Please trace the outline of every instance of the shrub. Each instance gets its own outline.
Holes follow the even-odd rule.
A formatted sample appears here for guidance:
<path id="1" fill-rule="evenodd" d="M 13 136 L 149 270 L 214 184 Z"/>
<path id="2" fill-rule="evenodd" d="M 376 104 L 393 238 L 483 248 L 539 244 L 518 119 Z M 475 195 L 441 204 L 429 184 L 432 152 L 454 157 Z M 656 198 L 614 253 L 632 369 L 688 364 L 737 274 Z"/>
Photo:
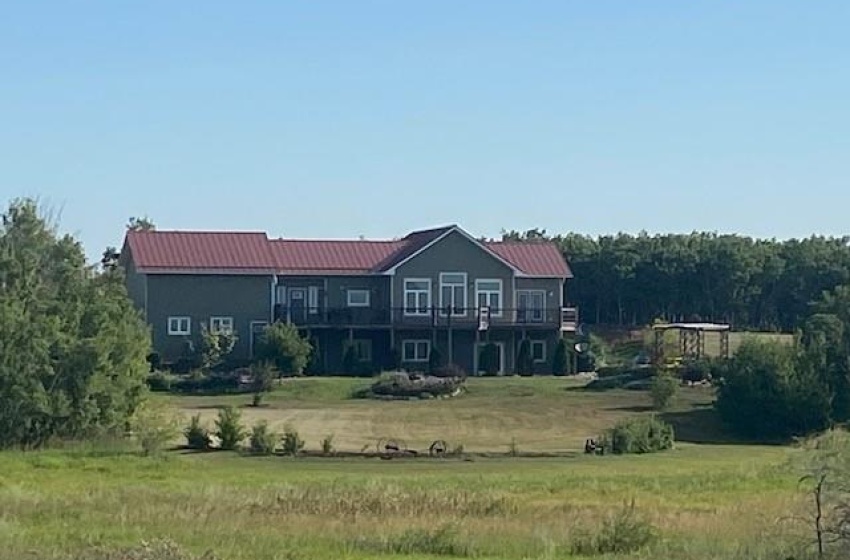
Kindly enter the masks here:
<path id="1" fill-rule="evenodd" d="M 391 348 L 387 353 L 385 357 L 385 362 L 384 366 L 386 370 L 390 371 L 394 371 L 399 369 L 401 365 L 401 354 L 397 348 Z"/>
<path id="2" fill-rule="evenodd" d="M 523 375 L 531 375 L 532 373 L 531 344 L 529 339 L 523 338 L 518 348 L 516 362 L 516 373 Z"/>
<path id="3" fill-rule="evenodd" d="M 436 377 L 449 378 L 453 377 L 456 378 L 467 378 L 467 373 L 463 368 L 456 364 L 451 363 L 441 367 L 432 374 Z"/>
<path id="4" fill-rule="evenodd" d="M 637 512 L 633 501 L 615 514 L 605 519 L 601 527 L 596 535 L 585 535 L 581 536 L 573 542 L 572 549 L 573 554 L 583 556 L 613 554 L 628 554 L 636 552 L 651 544 L 657 537 L 657 530 L 651 523 Z"/>
<path id="5" fill-rule="evenodd" d="M 260 420 L 252 426 L 249 442 L 251 452 L 264 455 L 270 455 L 274 453 L 278 439 L 278 435 L 270 431 L 267 420 Z"/>
<path id="6" fill-rule="evenodd" d="M 257 350 L 258 357 L 262 360 L 272 361 L 279 372 L 285 375 L 301 375 L 306 367 L 312 351 L 309 341 L 302 336 L 294 325 L 282 322 L 278 322 L 266 327 L 260 339 Z"/>
<path id="7" fill-rule="evenodd" d="M 322 439 L 321 444 L 321 450 L 324 455 L 331 455 L 334 451 L 334 447 L 333 443 L 334 435 L 332 434 L 328 434 Z"/>
<path id="8" fill-rule="evenodd" d="M 315 338 L 310 339 L 311 350 L 309 359 L 304 373 L 308 375 L 321 375 L 325 373 L 322 361 L 322 354 L 319 348 L 319 339 L 314 337 Z"/>
<path id="9" fill-rule="evenodd" d="M 272 363 L 267 361 L 262 361 L 251 366 L 252 384 L 252 389 L 254 393 L 252 405 L 256 407 L 261 405 L 263 397 L 273 389 L 275 379 L 277 378 L 277 374 Z"/>
<path id="10" fill-rule="evenodd" d="M 666 373 L 659 373 L 652 378 L 650 389 L 653 405 L 656 410 L 662 411 L 668 408 L 678 389 L 679 382 L 673 377 Z"/>
<path id="11" fill-rule="evenodd" d="M 465 379 L 458 377 L 412 376 L 404 372 L 390 372 L 381 375 L 371 386 L 364 396 L 411 397 L 423 397 L 427 394 L 434 396 L 441 396 L 454 394 L 464 383 Z"/>
<path id="12" fill-rule="evenodd" d="M 163 405 L 156 401 L 147 400 L 135 412 L 131 422 L 131 428 L 145 456 L 158 454 L 166 445 L 179 435 L 179 419 Z"/>
<path id="13" fill-rule="evenodd" d="M 284 431 L 282 446 L 282 451 L 288 455 L 295 456 L 303 450 L 305 443 L 300 437 L 298 432 L 292 426 L 287 426 Z"/>
<path id="14" fill-rule="evenodd" d="M 483 371 L 485 375 L 492 376 L 497 374 L 500 366 L 499 359 L 499 351 L 497 346 L 493 343 L 486 343 L 481 349 L 479 355 L 479 370 Z"/>
<path id="15" fill-rule="evenodd" d="M 207 428 L 201 424 L 200 415 L 191 416 L 190 425 L 183 431 L 187 441 L 187 446 L 191 449 L 205 450 L 211 448 L 211 440 L 209 432 Z"/>
<path id="16" fill-rule="evenodd" d="M 639 454 L 662 451 L 672 448 L 674 441 L 674 431 L 671 425 L 662 421 L 654 416 L 640 416 L 624 420 L 615 425 L 606 435 L 603 439 L 605 449 L 617 454 Z"/>
<path id="17" fill-rule="evenodd" d="M 554 375 L 562 376 L 567 374 L 569 370 L 569 353 L 568 342 L 562 337 L 557 343 L 553 357 L 553 363 L 552 367 Z"/>
<path id="18" fill-rule="evenodd" d="M 147 378 L 147 384 L 150 391 L 155 392 L 167 392 L 171 391 L 173 384 L 177 381 L 177 377 L 167 372 L 156 370 L 149 374 Z"/>
<path id="19" fill-rule="evenodd" d="M 224 450 L 236 450 L 246 435 L 244 427 L 241 423 L 241 414 L 238 410 L 231 406 L 227 406 L 219 410 L 218 416 L 215 422 L 216 428 L 215 434 L 220 441 L 220 447 Z"/>
<path id="20" fill-rule="evenodd" d="M 711 360 L 707 359 L 699 359 L 697 360 L 691 360 L 685 363 L 681 370 L 681 377 L 683 381 L 696 383 L 712 379 L 712 373 L 713 365 Z"/>
<path id="21" fill-rule="evenodd" d="M 428 359 L 428 372 L 433 375 L 438 371 L 444 367 L 444 359 L 442 353 L 438 347 L 435 345 L 431 347 Z"/>

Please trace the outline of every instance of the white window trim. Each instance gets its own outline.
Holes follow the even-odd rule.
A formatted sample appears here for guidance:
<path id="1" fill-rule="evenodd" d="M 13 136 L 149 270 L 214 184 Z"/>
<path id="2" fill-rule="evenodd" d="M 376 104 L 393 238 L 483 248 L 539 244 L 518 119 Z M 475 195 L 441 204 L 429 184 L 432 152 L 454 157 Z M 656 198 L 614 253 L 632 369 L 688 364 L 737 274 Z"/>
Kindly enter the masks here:
<path id="1" fill-rule="evenodd" d="M 428 362 L 431 350 L 431 341 L 427 339 L 408 339 L 403 341 L 402 346 L 402 361 L 405 362 L 417 363 Z M 416 357 L 416 350 L 420 344 L 425 344 L 426 348 L 426 353 L 424 357 Z M 408 353 L 407 350 L 409 344 L 413 347 L 412 357 L 408 357 Z"/>
<path id="2" fill-rule="evenodd" d="M 526 292 L 530 296 L 533 294 L 538 294 L 542 295 L 542 307 L 539 308 L 540 318 L 531 320 L 526 318 L 525 322 L 541 323 L 546 321 L 546 290 L 542 289 L 518 289 L 515 293 L 517 313 L 520 311 L 519 302 L 519 295 Z M 525 310 L 534 310 L 537 308 L 529 307 Z"/>
<path id="3" fill-rule="evenodd" d="M 484 278 L 475 280 L 475 301 L 477 306 L 480 298 L 479 294 L 484 293 L 491 294 L 495 292 L 491 290 L 480 290 L 480 283 L 487 282 L 495 282 L 499 284 L 498 295 L 498 305 L 496 309 L 490 308 L 490 317 L 501 317 L 503 312 L 502 312 L 504 301 L 503 281 L 500 279 L 491 279 Z"/>
<path id="4" fill-rule="evenodd" d="M 430 310 L 432 299 L 432 282 L 430 278 L 405 278 L 403 281 L 403 314 L 406 316 L 426 316 L 430 315 Z M 424 311 L 420 311 L 420 307 L 418 305 L 412 310 L 409 309 L 407 305 L 407 295 L 409 292 L 416 293 L 426 293 L 427 305 L 424 306 Z M 415 290 L 408 290 L 407 286 L 409 282 L 420 282 L 428 284 L 427 291 L 417 289 Z"/>
<path id="5" fill-rule="evenodd" d="M 232 316 L 211 316 L 209 323 L 211 333 L 216 334 L 228 333 L 232 333 L 234 329 L 234 321 Z M 222 328 L 221 323 L 229 324 L 229 328 Z M 219 323 L 218 327 L 215 323 Z"/>
<path id="6" fill-rule="evenodd" d="M 371 294 L 370 290 L 366 289 L 355 288 L 353 289 L 346 289 L 346 299 L 348 307 L 370 307 L 371 303 Z M 352 302 L 351 296 L 354 294 L 365 294 L 365 302 Z"/>
<path id="7" fill-rule="evenodd" d="M 167 329 L 168 335 L 175 336 L 186 336 L 191 335 L 191 318 L 187 316 L 169 316 L 167 319 Z M 179 328 L 181 322 L 186 322 L 186 328 L 184 329 Z M 176 322 L 176 328 L 174 327 Z"/>
<path id="8" fill-rule="evenodd" d="M 451 317 L 465 317 L 467 314 L 467 309 L 469 305 L 468 291 L 468 276 L 466 272 L 440 272 L 439 277 L 440 281 L 439 284 L 440 305 L 439 307 L 440 315 L 444 316 L 448 315 L 445 311 L 447 303 L 443 301 L 443 289 L 444 285 L 454 287 L 462 284 L 443 284 L 443 277 L 446 275 L 463 275 L 463 281 L 462 285 L 463 291 L 463 306 L 461 306 L 461 312 L 455 312 L 455 306 L 452 304 Z"/>
<path id="9" fill-rule="evenodd" d="M 534 363 L 541 363 L 546 362 L 546 341 L 540 340 L 531 340 L 530 343 L 530 347 L 529 351 L 531 356 Z M 536 345 L 542 347 L 541 358 L 538 359 L 534 358 L 534 346 Z"/>

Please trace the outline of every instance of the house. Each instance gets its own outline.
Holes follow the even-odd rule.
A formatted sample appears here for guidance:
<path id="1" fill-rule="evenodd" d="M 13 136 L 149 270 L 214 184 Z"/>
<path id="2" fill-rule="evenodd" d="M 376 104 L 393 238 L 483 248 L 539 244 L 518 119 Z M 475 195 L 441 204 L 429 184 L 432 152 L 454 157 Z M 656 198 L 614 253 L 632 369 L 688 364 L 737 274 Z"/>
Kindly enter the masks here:
<path id="1" fill-rule="evenodd" d="M 214 331 L 235 330 L 239 339 L 233 353 L 240 358 L 250 357 L 264 328 L 273 320 L 295 323 L 315 346 L 317 367 L 328 372 L 342 371 L 345 352 L 351 345 L 359 368 L 379 370 L 394 361 L 409 369 L 426 369 L 431 349 L 437 347 L 444 360 L 476 373 L 481 345 L 491 341 L 498 348 L 500 372 L 513 371 L 519 342 L 528 337 L 535 373 L 551 372 L 552 354 L 559 338 L 576 329 L 577 311 L 565 304 L 565 283 L 573 275 L 556 245 L 544 242 L 511 243 L 478 240 L 456 225 L 412 232 L 402 239 L 385 241 L 269 239 L 264 233 L 238 232 L 128 231 L 121 254 L 129 294 L 152 328 L 153 346 L 165 362 L 177 360 L 185 350 L 187 340 L 197 340 L 202 324 Z"/>

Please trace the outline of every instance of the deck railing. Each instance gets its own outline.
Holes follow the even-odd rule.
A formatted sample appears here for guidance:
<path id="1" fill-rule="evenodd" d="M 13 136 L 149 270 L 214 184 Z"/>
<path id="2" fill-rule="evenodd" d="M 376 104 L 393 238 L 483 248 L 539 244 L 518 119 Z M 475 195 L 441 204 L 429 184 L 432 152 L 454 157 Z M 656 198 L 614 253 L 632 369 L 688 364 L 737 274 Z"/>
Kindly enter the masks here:
<path id="1" fill-rule="evenodd" d="M 301 326 L 355 326 L 442 327 L 473 328 L 498 326 L 557 327 L 564 331 L 575 330 L 578 324 L 578 312 L 576 307 L 519 308 L 444 308 L 432 307 L 410 308 L 335 307 L 291 307 L 283 305 L 274 305 L 274 320 L 289 322 Z"/>

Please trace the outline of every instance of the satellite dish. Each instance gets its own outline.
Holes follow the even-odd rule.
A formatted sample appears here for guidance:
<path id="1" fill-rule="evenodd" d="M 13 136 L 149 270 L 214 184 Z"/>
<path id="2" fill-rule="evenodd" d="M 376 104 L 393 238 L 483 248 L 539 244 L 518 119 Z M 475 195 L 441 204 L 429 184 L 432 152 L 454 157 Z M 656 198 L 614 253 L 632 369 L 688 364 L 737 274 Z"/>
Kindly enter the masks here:
<path id="1" fill-rule="evenodd" d="M 583 353 L 588 351 L 590 346 L 589 343 L 585 342 L 579 342 L 574 345 L 575 350 L 579 353 Z"/>

